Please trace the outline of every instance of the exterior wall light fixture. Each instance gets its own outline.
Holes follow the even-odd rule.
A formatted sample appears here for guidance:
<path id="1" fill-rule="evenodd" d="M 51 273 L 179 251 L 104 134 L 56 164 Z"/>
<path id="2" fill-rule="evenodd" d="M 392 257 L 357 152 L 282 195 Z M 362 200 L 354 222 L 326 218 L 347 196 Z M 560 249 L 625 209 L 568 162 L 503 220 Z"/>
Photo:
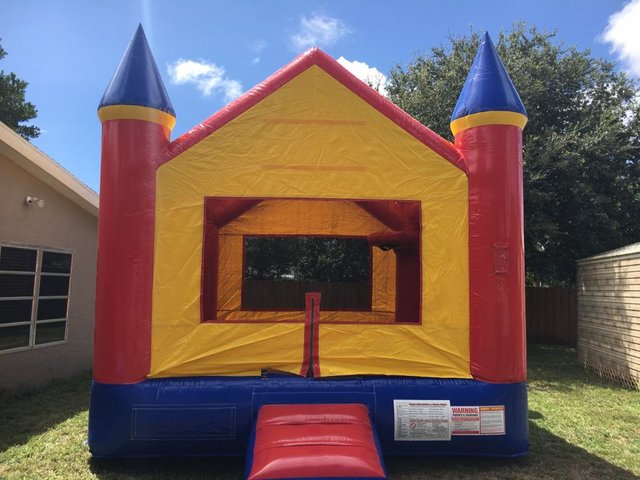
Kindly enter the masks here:
<path id="1" fill-rule="evenodd" d="M 36 197 L 32 196 L 26 196 L 25 199 L 25 204 L 28 206 L 36 206 L 40 208 L 44 207 L 45 203 L 45 201 Z"/>

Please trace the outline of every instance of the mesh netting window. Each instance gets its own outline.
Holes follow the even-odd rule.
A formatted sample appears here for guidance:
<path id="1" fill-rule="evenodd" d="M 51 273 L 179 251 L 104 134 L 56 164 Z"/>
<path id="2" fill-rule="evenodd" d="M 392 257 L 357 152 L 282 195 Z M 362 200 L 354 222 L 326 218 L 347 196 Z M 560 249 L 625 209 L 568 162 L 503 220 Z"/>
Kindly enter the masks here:
<path id="1" fill-rule="evenodd" d="M 244 236 L 244 259 L 242 301 L 242 310 L 305 310 L 305 292 L 320 292 L 322 296 L 322 310 L 335 310 L 366 311 L 371 310 L 371 249 L 366 238 L 353 238 L 310 236 Z"/>

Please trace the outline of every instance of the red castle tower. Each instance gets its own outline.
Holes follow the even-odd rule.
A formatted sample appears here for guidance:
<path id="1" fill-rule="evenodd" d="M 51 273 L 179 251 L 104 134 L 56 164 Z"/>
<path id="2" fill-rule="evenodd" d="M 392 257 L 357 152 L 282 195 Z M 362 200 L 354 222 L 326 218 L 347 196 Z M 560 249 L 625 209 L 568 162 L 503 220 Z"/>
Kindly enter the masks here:
<path id="1" fill-rule="evenodd" d="M 451 129 L 455 137 L 455 144 L 466 160 L 469 182 L 469 263 L 471 372 L 475 379 L 493 382 L 520 382 L 526 379 L 524 287 L 523 185 L 522 172 L 522 131 L 527 121 L 525 108 L 498 55 L 489 35 L 485 33 L 451 118 Z"/>
<path id="2" fill-rule="evenodd" d="M 150 360 L 155 192 L 155 178 L 160 154 L 169 142 L 170 131 L 175 126 L 175 114 L 147 42 L 143 29 L 139 26 L 99 105 L 98 114 L 102 123 L 102 157 L 100 199 L 98 268 L 98 286 L 96 302 L 94 372 L 94 380 L 105 383 L 132 383 L 144 379 L 149 371 Z"/>

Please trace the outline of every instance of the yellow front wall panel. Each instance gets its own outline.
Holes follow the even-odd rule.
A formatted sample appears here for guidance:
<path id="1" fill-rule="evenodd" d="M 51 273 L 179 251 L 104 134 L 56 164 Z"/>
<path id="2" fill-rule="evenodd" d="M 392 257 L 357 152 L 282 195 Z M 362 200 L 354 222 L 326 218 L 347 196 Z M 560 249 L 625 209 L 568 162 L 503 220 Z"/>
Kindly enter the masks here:
<path id="1" fill-rule="evenodd" d="M 153 301 L 151 377 L 198 375 L 251 375 L 267 368 L 299 373 L 303 354 L 303 324 L 273 323 L 246 324 L 200 323 L 200 302 L 204 196 L 420 200 L 422 207 L 422 323 L 418 325 L 382 325 L 334 324 L 320 325 L 320 366 L 323 375 L 375 374 L 469 378 L 467 179 L 464 173 L 407 133 L 315 65 L 247 111 L 159 169 L 157 179 L 156 238 Z"/>

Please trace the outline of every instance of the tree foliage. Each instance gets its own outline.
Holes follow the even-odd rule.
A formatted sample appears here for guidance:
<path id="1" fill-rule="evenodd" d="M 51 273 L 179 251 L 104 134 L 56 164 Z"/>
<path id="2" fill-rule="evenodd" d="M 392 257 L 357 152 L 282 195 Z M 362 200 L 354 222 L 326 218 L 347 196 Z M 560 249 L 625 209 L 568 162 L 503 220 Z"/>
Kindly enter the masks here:
<path id="1" fill-rule="evenodd" d="M 4 123 L 25 139 L 30 139 L 37 138 L 40 133 L 40 129 L 32 125 L 22 125 L 22 123 L 37 117 L 37 111 L 34 105 L 25 99 L 25 92 L 28 85 L 26 81 L 20 79 L 13 73 L 5 73 L 4 70 L 0 70 L 0 121 Z M 0 59 L 1 61 L 8 53 L 0 46 Z"/>
<path id="2" fill-rule="evenodd" d="M 592 56 L 590 52 L 566 46 L 558 40 L 557 35 L 530 28 L 521 23 L 499 36 L 497 49 L 528 111 L 529 120 L 524 133 L 524 187 L 527 282 L 536 285 L 564 285 L 575 283 L 575 260 L 640 240 L 640 91 L 637 83 L 616 69 L 613 63 Z M 392 70 L 387 87 L 391 100 L 442 136 L 451 138 L 449 127 L 450 116 L 480 42 L 480 34 L 473 32 L 466 36 L 449 38 L 446 46 L 439 46 L 417 57 L 406 67 L 398 66 Z"/>
<path id="3" fill-rule="evenodd" d="M 269 236 L 257 236 L 255 237 L 245 237 L 245 278 L 260 280 L 294 280 L 299 281 L 308 280 L 324 282 L 361 282 L 368 281 L 370 272 L 370 248 L 366 239 L 304 236 L 289 236 L 285 237 Z"/>

